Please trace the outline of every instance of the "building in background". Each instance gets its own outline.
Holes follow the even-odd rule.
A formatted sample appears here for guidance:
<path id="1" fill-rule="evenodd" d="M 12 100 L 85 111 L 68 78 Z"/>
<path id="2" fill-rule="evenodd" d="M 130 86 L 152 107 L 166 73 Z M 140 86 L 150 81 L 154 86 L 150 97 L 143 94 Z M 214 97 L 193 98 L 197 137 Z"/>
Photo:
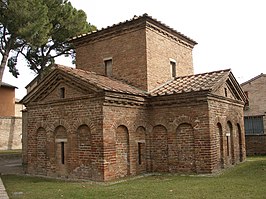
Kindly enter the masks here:
<path id="1" fill-rule="evenodd" d="M 20 103 L 18 99 L 15 99 L 15 91 L 16 87 L 9 84 L 3 82 L 0 87 L 0 150 L 4 150 L 21 149 L 22 147 L 21 138 L 22 140 L 22 114 L 21 112 L 23 108 L 23 104 Z"/>
<path id="2" fill-rule="evenodd" d="M 244 114 L 245 134 L 246 140 L 246 147 L 247 155 L 266 155 L 266 74 L 261 74 L 241 84 L 242 87 L 245 93 L 248 98 L 248 103 L 245 107 Z"/>

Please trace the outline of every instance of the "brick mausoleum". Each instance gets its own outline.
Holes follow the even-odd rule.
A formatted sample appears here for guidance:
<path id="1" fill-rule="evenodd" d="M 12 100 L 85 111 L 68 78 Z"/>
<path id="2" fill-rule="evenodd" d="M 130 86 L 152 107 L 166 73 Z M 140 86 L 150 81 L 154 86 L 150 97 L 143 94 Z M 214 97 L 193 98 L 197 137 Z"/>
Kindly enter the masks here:
<path id="1" fill-rule="evenodd" d="M 224 70 L 194 75 L 192 59 L 192 49 L 198 43 L 145 14 L 107 28 L 73 38 L 72 41 L 76 49 L 76 69 L 58 65 L 29 92 L 23 101 L 26 106 L 23 117 L 23 160 L 26 172 L 30 174 L 36 175 L 105 181 L 146 173 L 158 172 L 181 173 L 212 173 L 243 161 L 246 157 L 243 115 L 243 108 L 246 98 L 241 88 L 230 70 Z"/>

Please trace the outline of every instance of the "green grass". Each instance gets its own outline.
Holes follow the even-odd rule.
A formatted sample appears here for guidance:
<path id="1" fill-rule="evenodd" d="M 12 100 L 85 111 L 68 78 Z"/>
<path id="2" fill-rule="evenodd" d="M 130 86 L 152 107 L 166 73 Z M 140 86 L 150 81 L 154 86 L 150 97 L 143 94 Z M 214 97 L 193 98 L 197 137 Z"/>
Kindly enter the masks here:
<path id="1" fill-rule="evenodd" d="M 1 176 L 3 181 L 11 199 L 14 198 L 36 199 L 43 198 L 47 199 L 58 198 L 73 198 L 77 199 L 82 198 L 106 198 L 110 199 L 115 198 L 130 198 L 128 199 L 154 198 L 158 199 L 165 198 L 169 199 L 172 198 L 198 198 L 213 198 L 217 199 L 224 198 L 266 198 L 266 156 L 261 157 L 255 157 L 249 158 L 246 162 L 229 169 L 224 172 L 223 174 L 215 176 L 190 176 L 172 175 L 162 174 L 164 175 L 151 176 L 135 179 L 130 179 L 124 182 L 103 184 L 84 182 L 70 182 L 33 177 L 26 177 L 11 175 Z"/>
<path id="2" fill-rule="evenodd" d="M 20 149 L 16 149 L 12 150 L 0 150 L 0 155 L 3 154 L 21 154 L 22 152 L 22 150 Z"/>

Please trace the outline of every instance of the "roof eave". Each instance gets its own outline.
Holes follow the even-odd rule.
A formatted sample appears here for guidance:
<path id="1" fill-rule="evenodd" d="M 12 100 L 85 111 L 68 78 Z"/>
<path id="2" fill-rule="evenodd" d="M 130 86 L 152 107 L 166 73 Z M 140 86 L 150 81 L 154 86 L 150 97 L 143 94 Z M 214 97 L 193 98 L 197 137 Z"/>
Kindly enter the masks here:
<path id="1" fill-rule="evenodd" d="M 161 22 L 156 19 L 153 18 L 147 14 L 145 14 L 143 15 L 138 17 L 134 16 L 131 20 L 126 20 L 125 22 L 121 22 L 117 24 L 111 25 L 113 26 L 108 26 L 107 28 L 103 28 L 100 30 L 95 31 L 83 34 L 69 39 L 68 41 L 76 45 L 81 42 L 84 41 L 89 38 L 100 34 L 110 32 L 116 28 L 131 24 L 138 22 L 147 22 L 147 21 L 163 29 L 173 35 L 183 40 L 193 46 L 197 45 L 198 43 L 190 38 Z"/>
<path id="2" fill-rule="evenodd" d="M 242 83 L 241 82 L 241 86 L 243 86 L 259 78 L 264 76 L 265 78 L 266 76 L 266 74 L 261 73 L 261 74 L 254 77 Z"/>
<path id="3" fill-rule="evenodd" d="M 1 82 L 0 86 L 2 87 L 11 88 L 17 89 L 18 87 L 12 85 L 4 82 Z"/>

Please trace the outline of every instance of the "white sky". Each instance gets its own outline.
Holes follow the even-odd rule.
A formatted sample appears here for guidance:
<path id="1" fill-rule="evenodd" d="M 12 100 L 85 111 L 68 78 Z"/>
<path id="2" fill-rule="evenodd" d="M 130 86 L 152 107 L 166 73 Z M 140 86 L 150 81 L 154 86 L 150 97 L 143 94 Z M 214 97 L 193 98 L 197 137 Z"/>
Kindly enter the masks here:
<path id="1" fill-rule="evenodd" d="M 145 13 L 198 42 L 193 51 L 193 55 L 194 69 L 195 73 L 201 73 L 230 68 L 237 80 L 241 83 L 262 73 L 266 73 L 266 0 L 163 0 L 97 0 L 71 0 L 72 5 L 76 8 L 84 10 L 90 23 L 96 25 L 98 29 L 131 19 L 135 15 L 139 16 Z M 22 60 L 19 64 L 19 70 L 21 74 L 18 79 L 14 78 L 9 74 L 8 69 L 5 70 L 4 78 L 4 82 L 17 86 L 16 97 L 21 99 L 26 93 L 25 86 L 34 78 L 34 74 L 27 68 L 25 63 Z M 64 57 L 57 61 L 59 64 L 71 65 Z"/>

